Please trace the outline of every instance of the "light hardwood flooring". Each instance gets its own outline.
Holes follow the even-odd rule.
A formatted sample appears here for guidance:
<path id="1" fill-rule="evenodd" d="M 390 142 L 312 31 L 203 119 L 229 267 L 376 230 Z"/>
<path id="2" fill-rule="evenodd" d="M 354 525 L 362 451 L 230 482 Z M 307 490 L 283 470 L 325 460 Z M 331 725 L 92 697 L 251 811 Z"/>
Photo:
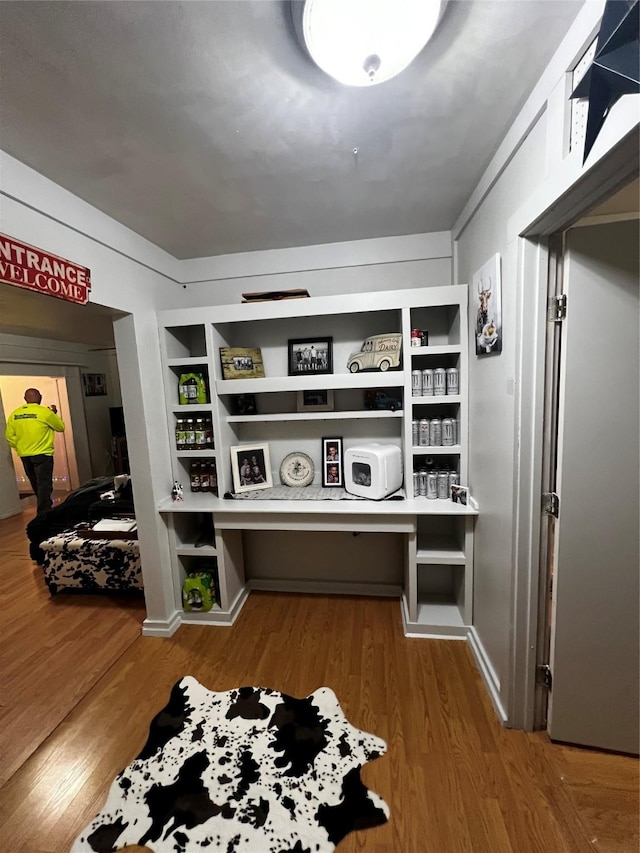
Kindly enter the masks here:
<path id="1" fill-rule="evenodd" d="M 551 744 L 545 734 L 505 730 L 498 722 L 466 643 L 404 638 L 397 600 L 252 593 L 234 628 L 181 627 L 171 639 L 143 638 L 139 633 L 145 610 L 140 599 L 62 594 L 50 599 L 39 567 L 30 561 L 24 528 L 29 512 L 0 522 L 0 590 L 3 602 L 1 731 L 0 850 L 4 853 L 63 853 L 102 804 L 114 775 L 136 755 L 145 741 L 150 718 L 166 703 L 172 683 L 189 673 L 213 691 L 251 684 L 267 686 L 301 697 L 326 684 L 335 691 L 350 722 L 387 740 L 388 753 L 362 770 L 365 783 L 388 802 L 392 818 L 386 826 L 350 835 L 339 847 L 341 853 L 549 853 L 636 853 L 638 849 L 638 761 L 632 758 Z"/>

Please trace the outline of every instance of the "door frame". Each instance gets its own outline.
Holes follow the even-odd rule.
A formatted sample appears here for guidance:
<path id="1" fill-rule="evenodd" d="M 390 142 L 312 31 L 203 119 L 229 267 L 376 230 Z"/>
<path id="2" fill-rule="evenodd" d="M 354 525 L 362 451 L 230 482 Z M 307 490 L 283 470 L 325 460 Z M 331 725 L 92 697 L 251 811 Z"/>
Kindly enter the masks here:
<path id="1" fill-rule="evenodd" d="M 549 235 L 565 231 L 592 209 L 638 175 L 640 153 L 636 131 L 626 136 L 552 204 L 542 211 L 535 211 L 526 204 L 508 224 L 517 241 L 518 274 L 516 316 L 516 375 L 519 379 L 515 402 L 516 442 L 514 452 L 514 529 L 512 549 L 512 564 L 514 568 L 511 621 L 510 684 L 506 705 L 508 725 L 530 731 L 542 723 L 536 717 L 536 670 L 539 653 L 539 605 L 541 594 L 541 501 L 543 478 L 544 398 L 549 248 Z"/>

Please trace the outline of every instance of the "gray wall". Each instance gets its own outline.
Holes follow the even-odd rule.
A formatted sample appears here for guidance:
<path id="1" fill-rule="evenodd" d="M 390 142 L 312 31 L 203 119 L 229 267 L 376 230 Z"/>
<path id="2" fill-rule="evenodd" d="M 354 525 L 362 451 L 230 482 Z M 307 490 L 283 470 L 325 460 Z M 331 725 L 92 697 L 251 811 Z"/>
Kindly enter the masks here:
<path id="1" fill-rule="evenodd" d="M 474 587 L 474 626 L 494 669 L 494 676 L 502 694 L 510 663 L 510 628 L 512 588 L 512 550 L 514 466 L 515 437 L 514 432 L 514 390 L 517 343 L 514 338 L 517 291 L 517 240 L 508 241 L 507 228 L 509 217 L 533 190 L 544 167 L 546 122 L 544 115 L 537 123 L 458 239 L 457 248 L 458 279 L 471 282 L 472 274 L 495 253 L 500 252 L 502 263 L 503 350 L 501 354 L 479 358 L 475 354 L 473 331 L 475 320 L 475 294 L 470 290 L 469 437 L 469 484 L 473 495 L 478 499 L 481 512 L 476 524 L 474 548 L 475 556 Z"/>

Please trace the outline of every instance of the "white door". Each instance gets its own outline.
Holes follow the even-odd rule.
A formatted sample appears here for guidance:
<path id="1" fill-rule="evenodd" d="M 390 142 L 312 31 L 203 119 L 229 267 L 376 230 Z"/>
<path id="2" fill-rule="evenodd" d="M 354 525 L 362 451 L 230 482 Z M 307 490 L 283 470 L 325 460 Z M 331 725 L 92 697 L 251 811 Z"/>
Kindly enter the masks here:
<path id="1" fill-rule="evenodd" d="M 567 317 L 563 326 L 559 416 L 558 490 L 560 505 L 555 541 L 555 562 L 550 660 L 553 683 L 549 701 L 548 733 L 555 740 L 632 753 L 638 753 L 639 697 L 639 379 L 639 256 L 638 220 L 571 229 L 567 235 L 564 288 L 567 299 Z"/>

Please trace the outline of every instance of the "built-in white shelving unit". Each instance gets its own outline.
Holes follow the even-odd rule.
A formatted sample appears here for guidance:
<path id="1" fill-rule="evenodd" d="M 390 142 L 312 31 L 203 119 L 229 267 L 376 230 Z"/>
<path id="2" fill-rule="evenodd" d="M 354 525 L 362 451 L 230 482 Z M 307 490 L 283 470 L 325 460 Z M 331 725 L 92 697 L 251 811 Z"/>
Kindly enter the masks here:
<path id="1" fill-rule="evenodd" d="M 172 449 L 172 471 L 166 482 L 176 479 L 184 485 L 184 501 L 174 503 L 168 498 L 158 507 L 169 529 L 177 610 L 181 608 L 181 587 L 188 571 L 214 570 L 218 593 L 217 607 L 208 613 L 184 613 L 183 622 L 232 623 L 247 594 L 243 562 L 243 530 L 365 530 L 394 532 L 404 537 L 405 558 L 402 609 L 405 631 L 411 635 L 464 637 L 472 623 L 473 521 L 476 510 L 444 499 L 430 500 L 414 491 L 414 472 L 421 468 L 455 470 L 462 485 L 467 483 L 467 288 L 464 285 L 167 311 L 158 314 L 163 363 L 168 431 Z M 279 462 L 294 449 L 312 456 L 320 483 L 322 437 L 338 434 L 343 437 L 343 448 L 364 443 L 397 444 L 403 451 L 405 501 L 259 501 L 225 500 L 223 496 L 233 490 L 229 447 L 268 441 L 274 484 L 278 484 Z M 394 332 L 403 335 L 403 359 L 399 370 L 350 372 L 346 368 L 349 356 L 359 350 L 365 337 Z M 323 375 L 289 376 L 288 340 L 331 336 L 333 344 L 333 373 Z M 265 371 L 265 378 L 223 379 L 220 357 L 221 347 L 260 347 Z M 448 396 L 412 396 L 411 371 L 454 366 L 459 370 L 459 392 Z M 178 450 L 174 439 L 176 418 L 190 415 L 210 417 L 213 426 L 214 448 Z M 457 420 L 458 438 L 454 446 L 413 446 L 412 420 L 445 417 Z M 189 465 L 200 458 L 216 461 L 218 494 L 189 492 Z M 207 402 L 185 406 L 178 403 L 178 379 L 182 372 L 201 372 L 208 388 Z M 333 411 L 297 411 L 297 392 L 332 390 Z M 380 388 L 402 401 L 399 411 L 365 409 L 364 392 Z M 256 414 L 238 414 L 237 395 L 254 395 Z M 428 331 L 428 346 L 410 347 L 412 328 Z"/>

